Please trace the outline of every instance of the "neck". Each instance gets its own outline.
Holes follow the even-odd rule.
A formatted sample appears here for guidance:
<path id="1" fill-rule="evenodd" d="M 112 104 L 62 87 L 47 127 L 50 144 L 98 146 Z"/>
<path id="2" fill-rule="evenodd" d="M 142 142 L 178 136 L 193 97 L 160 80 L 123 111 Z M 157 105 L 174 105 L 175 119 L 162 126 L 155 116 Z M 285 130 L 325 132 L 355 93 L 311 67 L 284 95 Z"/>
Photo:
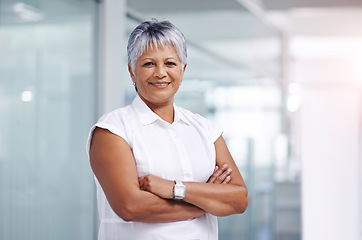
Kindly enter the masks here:
<path id="1" fill-rule="evenodd" d="M 159 104 L 152 103 L 144 99 L 140 96 L 141 98 L 152 111 L 160 117 L 160 118 L 169 123 L 172 124 L 174 120 L 174 113 L 173 98 L 172 100 L 165 103 Z"/>

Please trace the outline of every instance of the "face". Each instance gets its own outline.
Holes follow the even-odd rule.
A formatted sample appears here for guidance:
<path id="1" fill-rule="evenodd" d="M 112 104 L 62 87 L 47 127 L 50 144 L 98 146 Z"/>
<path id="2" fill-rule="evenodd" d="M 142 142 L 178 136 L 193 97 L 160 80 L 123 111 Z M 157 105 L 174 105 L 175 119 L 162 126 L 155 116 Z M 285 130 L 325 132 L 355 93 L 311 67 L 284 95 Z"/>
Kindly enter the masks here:
<path id="1" fill-rule="evenodd" d="M 172 45 L 166 45 L 165 47 L 159 46 L 158 48 L 154 47 L 150 48 L 141 55 L 136 62 L 134 72 L 134 74 L 129 66 L 130 73 L 133 81 L 136 85 L 139 95 L 150 107 L 150 104 L 158 106 L 168 104 L 173 104 L 174 95 L 178 90 L 182 80 L 186 65 L 183 67 L 176 51 Z"/>

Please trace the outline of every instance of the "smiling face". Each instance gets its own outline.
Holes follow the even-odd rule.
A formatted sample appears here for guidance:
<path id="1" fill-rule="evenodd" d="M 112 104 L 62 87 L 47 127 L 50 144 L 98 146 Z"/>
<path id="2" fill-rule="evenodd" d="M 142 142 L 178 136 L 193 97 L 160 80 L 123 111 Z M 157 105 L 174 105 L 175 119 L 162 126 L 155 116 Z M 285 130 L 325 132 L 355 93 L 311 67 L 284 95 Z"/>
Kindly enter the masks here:
<path id="1" fill-rule="evenodd" d="M 136 62 L 134 72 L 129 66 L 129 70 L 133 81 L 136 85 L 138 92 L 138 94 L 147 105 L 158 106 L 173 104 L 174 95 L 178 91 L 186 66 L 182 66 L 181 62 L 176 51 L 172 45 L 167 45 L 164 47 L 158 45 L 158 49 L 154 46 L 150 47 L 140 56 Z"/>

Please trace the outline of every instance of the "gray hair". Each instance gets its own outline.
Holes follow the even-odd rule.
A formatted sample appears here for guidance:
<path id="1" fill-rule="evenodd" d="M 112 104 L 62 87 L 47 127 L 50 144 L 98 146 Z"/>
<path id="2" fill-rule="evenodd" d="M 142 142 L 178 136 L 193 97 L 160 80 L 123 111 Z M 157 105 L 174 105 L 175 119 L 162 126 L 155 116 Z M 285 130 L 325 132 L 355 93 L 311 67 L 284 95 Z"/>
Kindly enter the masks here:
<path id="1" fill-rule="evenodd" d="M 158 48 L 158 46 L 173 45 L 183 66 L 186 64 L 187 55 L 186 42 L 184 36 L 181 31 L 177 28 L 170 22 L 166 20 L 160 21 L 154 19 L 151 21 L 146 21 L 137 26 L 133 31 L 130 36 L 127 47 L 128 63 L 134 73 L 135 65 L 138 58 L 150 47 L 152 48 L 152 45 Z"/>

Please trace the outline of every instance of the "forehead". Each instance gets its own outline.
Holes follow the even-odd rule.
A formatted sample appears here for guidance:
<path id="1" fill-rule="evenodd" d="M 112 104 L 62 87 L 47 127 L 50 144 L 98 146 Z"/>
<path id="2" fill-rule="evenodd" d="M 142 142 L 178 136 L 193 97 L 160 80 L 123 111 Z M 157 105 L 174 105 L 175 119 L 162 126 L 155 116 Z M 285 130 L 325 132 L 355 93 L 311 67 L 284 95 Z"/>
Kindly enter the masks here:
<path id="1" fill-rule="evenodd" d="M 150 44 L 150 45 L 146 47 L 142 54 L 139 58 L 152 57 L 170 57 L 177 58 L 179 61 L 179 57 L 176 50 L 172 44 L 168 44 L 163 46 L 159 44 L 158 45 Z"/>

